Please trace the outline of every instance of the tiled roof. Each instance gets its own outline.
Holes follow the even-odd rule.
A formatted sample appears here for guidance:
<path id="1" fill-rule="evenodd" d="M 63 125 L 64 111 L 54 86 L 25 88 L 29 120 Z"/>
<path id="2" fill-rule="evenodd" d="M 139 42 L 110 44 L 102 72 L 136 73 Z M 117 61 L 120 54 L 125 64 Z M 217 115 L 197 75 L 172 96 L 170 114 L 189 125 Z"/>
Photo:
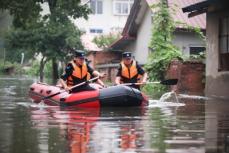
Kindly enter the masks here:
<path id="1" fill-rule="evenodd" d="M 183 23 L 188 24 L 190 26 L 194 27 L 198 27 L 202 29 L 206 29 L 206 14 L 202 14 L 191 18 L 188 18 L 187 14 L 186 14 L 182 12 L 182 8 L 205 0 L 168 0 L 169 6 L 170 8 L 174 8 L 175 9 L 175 13 L 172 14 L 174 20 Z M 159 1 L 157 0 L 146 0 L 150 7 L 153 4 L 155 4 Z M 185 28 L 180 25 L 176 28 Z"/>

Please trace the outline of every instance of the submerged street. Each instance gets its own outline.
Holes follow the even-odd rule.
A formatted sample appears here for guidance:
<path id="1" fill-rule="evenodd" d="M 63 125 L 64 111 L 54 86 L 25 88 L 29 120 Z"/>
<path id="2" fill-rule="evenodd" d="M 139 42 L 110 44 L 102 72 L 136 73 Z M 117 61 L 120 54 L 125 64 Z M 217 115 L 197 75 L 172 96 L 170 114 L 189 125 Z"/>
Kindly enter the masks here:
<path id="1" fill-rule="evenodd" d="M 182 152 L 199 153 L 210 152 L 215 149 L 221 152 L 228 150 L 226 143 L 228 135 L 228 107 L 225 103 L 229 101 L 196 96 L 184 95 L 177 95 L 178 101 L 172 101 L 166 102 L 155 100 L 150 100 L 150 106 L 143 108 L 113 108 L 91 109 L 63 109 L 59 107 L 47 106 L 43 104 L 36 104 L 32 103 L 28 96 L 28 91 L 29 87 L 35 80 L 19 78 L 0 77 L 0 84 L 1 88 L 0 95 L 0 143 L 0 153 L 16 153 L 20 152 L 27 153 L 54 153 L 58 152 L 81 153 L 119 153 L 123 152 L 134 153 L 149 153 Z"/>

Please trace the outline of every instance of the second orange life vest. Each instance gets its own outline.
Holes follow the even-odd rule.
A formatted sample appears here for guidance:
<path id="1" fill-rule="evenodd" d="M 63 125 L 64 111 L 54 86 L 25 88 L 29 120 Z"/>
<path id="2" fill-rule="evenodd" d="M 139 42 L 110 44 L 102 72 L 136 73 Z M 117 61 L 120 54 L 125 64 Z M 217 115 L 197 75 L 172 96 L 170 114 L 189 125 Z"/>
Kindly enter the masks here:
<path id="1" fill-rule="evenodd" d="M 129 67 L 127 67 L 122 61 L 121 63 L 122 71 L 121 72 L 121 76 L 125 77 L 126 78 L 131 79 L 137 75 L 138 75 L 137 66 L 136 65 L 136 61 L 133 61 L 131 66 Z"/>

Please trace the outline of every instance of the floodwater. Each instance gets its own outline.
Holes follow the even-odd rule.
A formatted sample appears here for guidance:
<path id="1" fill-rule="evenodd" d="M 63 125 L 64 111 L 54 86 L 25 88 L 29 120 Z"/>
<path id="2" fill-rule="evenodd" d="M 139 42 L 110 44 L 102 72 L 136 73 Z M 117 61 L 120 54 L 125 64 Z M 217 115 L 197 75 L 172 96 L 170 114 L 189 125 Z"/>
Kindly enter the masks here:
<path id="1" fill-rule="evenodd" d="M 150 107 L 142 108 L 131 108 L 121 109 L 123 108 L 85 109 L 64 110 L 57 107 L 49 107 L 41 104 L 37 105 L 32 103 L 28 96 L 28 87 L 34 80 L 18 78 L 1 77 L 0 83 L 0 153 L 205 153 L 218 153 L 229 152 L 229 127 L 228 100 L 213 99 L 199 96 L 183 95 L 174 95 L 178 97 L 172 97 L 175 93 L 169 93 L 165 95 L 159 100 L 150 100 Z"/>

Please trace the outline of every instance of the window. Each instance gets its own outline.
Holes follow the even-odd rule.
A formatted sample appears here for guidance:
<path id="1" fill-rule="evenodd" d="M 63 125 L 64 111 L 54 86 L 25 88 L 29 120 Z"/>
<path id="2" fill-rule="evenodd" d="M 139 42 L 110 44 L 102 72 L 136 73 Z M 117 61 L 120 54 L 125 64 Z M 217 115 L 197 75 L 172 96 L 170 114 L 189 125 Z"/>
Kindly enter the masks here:
<path id="1" fill-rule="evenodd" d="M 103 33 L 103 30 L 101 29 L 90 29 L 90 33 L 97 33 L 98 34 Z"/>
<path id="2" fill-rule="evenodd" d="M 199 55 L 200 53 L 205 51 L 207 49 L 204 47 L 190 47 L 190 55 Z"/>
<path id="3" fill-rule="evenodd" d="M 113 11 L 114 15 L 128 15 L 130 12 L 132 6 L 134 2 L 134 0 L 114 0 L 113 3 Z"/>
<path id="4" fill-rule="evenodd" d="M 219 60 L 220 64 L 218 65 L 220 65 L 219 70 L 224 71 L 229 71 L 229 17 L 225 17 L 220 19 L 219 30 Z"/>
<path id="5" fill-rule="evenodd" d="M 93 14 L 102 14 L 103 12 L 103 1 L 101 0 L 91 0 L 90 4 L 90 8 L 91 8 Z"/>

